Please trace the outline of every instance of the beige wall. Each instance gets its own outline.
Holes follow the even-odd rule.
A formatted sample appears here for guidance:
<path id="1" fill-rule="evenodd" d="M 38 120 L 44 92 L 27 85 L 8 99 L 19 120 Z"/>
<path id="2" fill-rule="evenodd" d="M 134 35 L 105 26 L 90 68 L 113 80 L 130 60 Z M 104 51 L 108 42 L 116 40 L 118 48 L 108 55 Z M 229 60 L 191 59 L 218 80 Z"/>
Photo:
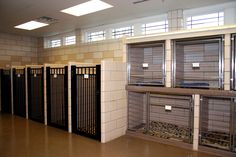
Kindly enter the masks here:
<path id="1" fill-rule="evenodd" d="M 100 63 L 102 59 L 103 60 L 116 61 L 123 61 L 123 52 L 124 54 L 123 48 L 123 44 L 122 40 L 107 40 L 109 41 L 104 41 L 88 43 L 77 43 L 77 45 L 69 46 L 65 46 L 57 48 L 53 48 L 41 49 L 43 51 L 39 51 L 38 54 L 39 60 L 39 64 L 48 63 L 68 63 L 68 61 L 82 62 L 91 63 Z"/>
<path id="2" fill-rule="evenodd" d="M 36 64 L 38 63 L 37 54 L 38 41 L 37 38 L 32 37 L 22 36 L 4 33 L 0 33 L 0 67 L 7 67 L 13 65 L 21 65 L 32 64 Z"/>

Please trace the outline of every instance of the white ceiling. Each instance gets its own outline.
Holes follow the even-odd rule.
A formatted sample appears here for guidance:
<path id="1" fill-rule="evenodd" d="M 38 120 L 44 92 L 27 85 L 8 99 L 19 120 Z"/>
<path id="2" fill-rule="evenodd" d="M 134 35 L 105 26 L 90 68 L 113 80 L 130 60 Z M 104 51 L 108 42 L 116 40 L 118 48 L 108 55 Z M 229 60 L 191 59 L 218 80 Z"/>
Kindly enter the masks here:
<path id="1" fill-rule="evenodd" d="M 73 30 L 77 28 L 83 28 L 97 26 L 106 24 L 110 24 L 116 22 L 120 22 L 126 20 L 165 13 L 171 10 L 180 9 L 187 9 L 201 7 L 209 5 L 217 4 L 227 2 L 234 1 L 236 0 L 150 0 L 143 3 L 138 4 L 134 5 L 135 4 L 131 3 L 138 0 L 102 0 L 108 3 L 113 5 L 115 7 L 95 13 L 79 17 L 72 16 L 67 14 L 61 13 L 60 10 L 76 5 L 80 3 L 86 2 L 86 0 L 0 0 L 0 32 L 5 32 L 35 36 L 46 36 L 68 31 Z M 57 19 L 59 21 L 46 27 L 31 31 L 19 30 L 14 28 L 14 26 L 40 17 L 42 16 L 47 16 Z"/>

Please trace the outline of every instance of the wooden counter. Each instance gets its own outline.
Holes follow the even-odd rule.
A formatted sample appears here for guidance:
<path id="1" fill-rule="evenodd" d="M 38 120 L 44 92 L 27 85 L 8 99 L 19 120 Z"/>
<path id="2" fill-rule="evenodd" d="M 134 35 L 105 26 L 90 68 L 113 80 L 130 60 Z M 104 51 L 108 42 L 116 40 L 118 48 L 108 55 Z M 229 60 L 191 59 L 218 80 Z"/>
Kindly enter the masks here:
<path id="1" fill-rule="evenodd" d="M 226 97 L 236 97 L 236 91 L 216 90 L 218 89 L 212 90 L 214 89 L 199 89 L 181 88 L 170 88 L 162 87 L 144 86 L 126 85 L 126 89 L 127 91 L 143 93 L 149 92 L 151 93 L 166 94 L 189 95 L 198 94 L 206 96 Z"/>

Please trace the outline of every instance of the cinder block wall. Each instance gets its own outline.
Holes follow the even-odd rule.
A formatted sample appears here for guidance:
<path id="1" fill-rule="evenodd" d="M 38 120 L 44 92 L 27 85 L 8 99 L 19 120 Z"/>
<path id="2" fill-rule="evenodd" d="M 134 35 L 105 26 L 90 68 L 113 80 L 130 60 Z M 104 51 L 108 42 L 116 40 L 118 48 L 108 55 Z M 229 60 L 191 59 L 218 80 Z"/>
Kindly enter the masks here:
<path id="1" fill-rule="evenodd" d="M 5 33 L 0 33 L 0 67 L 8 67 L 12 65 L 16 65 L 37 64 L 38 62 L 37 53 L 38 43 L 38 39 L 34 37 L 23 36 Z"/>
<path id="2" fill-rule="evenodd" d="M 39 60 L 39 64 L 48 63 L 55 63 L 59 64 L 68 63 L 68 61 L 80 62 L 91 63 L 101 63 L 102 60 L 115 61 L 123 61 L 123 54 L 124 56 L 123 48 L 123 44 L 122 40 L 107 40 L 109 41 L 104 41 L 88 43 L 78 43 L 77 41 L 77 44 L 72 46 L 65 46 L 58 48 L 50 48 L 44 49 L 42 48 L 38 53 Z M 43 47 L 43 45 L 40 46 Z"/>

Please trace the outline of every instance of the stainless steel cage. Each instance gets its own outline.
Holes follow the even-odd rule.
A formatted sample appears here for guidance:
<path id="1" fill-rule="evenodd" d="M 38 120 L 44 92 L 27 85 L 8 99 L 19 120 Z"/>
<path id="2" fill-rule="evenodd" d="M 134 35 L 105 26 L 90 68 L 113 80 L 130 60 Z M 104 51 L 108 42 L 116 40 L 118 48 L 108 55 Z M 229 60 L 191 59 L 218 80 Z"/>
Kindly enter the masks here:
<path id="1" fill-rule="evenodd" d="M 235 133 L 236 128 L 235 111 L 236 106 L 235 108 L 236 103 L 234 98 L 211 97 L 206 97 L 202 96 L 201 99 L 200 120 L 200 145 L 202 145 L 230 151 L 235 151 L 236 146 L 235 145 L 235 137 L 236 131 Z"/>
<path id="2" fill-rule="evenodd" d="M 173 41 L 173 50 L 174 50 L 172 67 L 173 85 L 174 87 L 191 88 L 201 88 L 222 89 L 223 87 L 224 71 L 223 43 L 223 36 L 214 36 L 212 37 L 195 38 L 187 39 L 179 39 Z"/>
<path id="3" fill-rule="evenodd" d="M 153 43 L 148 43 L 130 44 L 128 47 L 128 60 L 129 64 L 128 68 L 129 80 L 129 84 L 140 85 L 145 85 L 164 86 L 165 84 L 165 54 L 165 42 L 151 42 Z"/>
<path id="4" fill-rule="evenodd" d="M 149 135 L 154 137 L 161 138 L 188 143 L 192 143 L 193 114 L 193 104 L 191 96 L 167 95 L 153 94 L 147 93 L 147 94 L 132 92 L 128 92 L 128 130 Z"/>

